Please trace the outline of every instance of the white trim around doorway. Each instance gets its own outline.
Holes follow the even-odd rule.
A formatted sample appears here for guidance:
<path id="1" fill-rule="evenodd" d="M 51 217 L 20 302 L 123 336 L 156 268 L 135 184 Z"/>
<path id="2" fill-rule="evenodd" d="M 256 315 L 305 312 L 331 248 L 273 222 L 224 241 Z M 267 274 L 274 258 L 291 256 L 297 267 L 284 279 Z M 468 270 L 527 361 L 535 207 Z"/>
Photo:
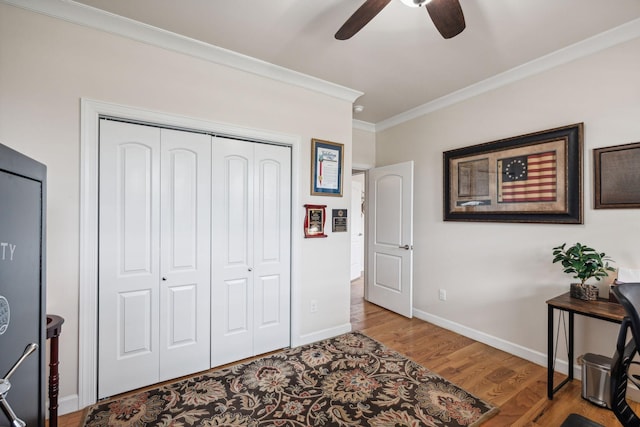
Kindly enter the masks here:
<path id="1" fill-rule="evenodd" d="M 291 167 L 292 179 L 291 210 L 292 244 L 291 253 L 291 345 L 295 346 L 300 340 L 300 283 L 299 258 L 301 242 L 292 231 L 302 229 L 302 224 L 296 208 L 299 204 L 301 138 L 298 136 L 220 123 L 99 101 L 82 98 L 81 103 L 81 112 L 80 229 L 79 282 L 79 335 L 78 392 L 77 404 L 65 403 L 67 412 L 78 410 L 95 403 L 97 395 L 97 356 L 98 234 L 98 187 L 99 117 L 104 116 L 116 117 L 122 119 L 219 134 L 258 142 L 262 141 L 290 146 L 292 151 Z"/>

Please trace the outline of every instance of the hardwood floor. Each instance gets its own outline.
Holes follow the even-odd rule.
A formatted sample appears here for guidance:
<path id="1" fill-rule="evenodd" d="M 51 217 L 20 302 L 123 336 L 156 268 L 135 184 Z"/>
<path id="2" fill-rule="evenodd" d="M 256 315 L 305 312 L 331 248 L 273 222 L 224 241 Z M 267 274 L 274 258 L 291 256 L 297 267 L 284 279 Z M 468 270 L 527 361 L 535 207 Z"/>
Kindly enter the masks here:
<path id="1" fill-rule="evenodd" d="M 417 319 L 408 319 L 364 301 L 362 280 L 352 282 L 351 305 L 351 322 L 354 330 L 359 330 L 419 363 L 468 391 L 500 408 L 500 412 L 481 426 L 486 427 L 520 426 L 535 427 L 558 427 L 571 412 L 581 414 L 607 427 L 620 425 L 612 412 L 589 403 L 581 398 L 581 381 L 575 380 L 566 386 L 550 402 L 546 396 L 546 368 L 428 323 Z M 59 427 L 77 427 L 82 424 L 84 410 L 59 417 Z M 634 410 L 640 414 L 640 405 L 634 403 Z"/>
<path id="2" fill-rule="evenodd" d="M 597 407 L 581 398 L 581 381 L 574 380 L 557 393 L 552 401 L 547 400 L 547 369 L 533 363 L 418 319 L 408 319 L 363 300 L 363 287 L 361 281 L 352 282 L 351 304 L 351 322 L 354 330 L 359 330 L 410 358 L 484 400 L 500 407 L 500 412 L 481 427 L 515 426 L 540 427 L 558 427 L 571 412 L 581 414 L 607 427 L 621 425 L 610 410 Z M 556 383 L 565 376 L 557 374 Z"/>

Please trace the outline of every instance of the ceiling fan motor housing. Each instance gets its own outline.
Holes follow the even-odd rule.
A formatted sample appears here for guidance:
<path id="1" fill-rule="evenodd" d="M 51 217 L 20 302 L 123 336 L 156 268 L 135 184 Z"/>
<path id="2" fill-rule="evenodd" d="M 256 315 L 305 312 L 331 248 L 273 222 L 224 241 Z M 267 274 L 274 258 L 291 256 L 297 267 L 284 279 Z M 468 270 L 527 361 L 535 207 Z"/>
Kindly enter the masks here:
<path id="1" fill-rule="evenodd" d="M 403 4 L 404 4 L 411 7 L 418 7 L 423 5 L 424 4 L 429 2 L 431 0 L 401 0 Z"/>

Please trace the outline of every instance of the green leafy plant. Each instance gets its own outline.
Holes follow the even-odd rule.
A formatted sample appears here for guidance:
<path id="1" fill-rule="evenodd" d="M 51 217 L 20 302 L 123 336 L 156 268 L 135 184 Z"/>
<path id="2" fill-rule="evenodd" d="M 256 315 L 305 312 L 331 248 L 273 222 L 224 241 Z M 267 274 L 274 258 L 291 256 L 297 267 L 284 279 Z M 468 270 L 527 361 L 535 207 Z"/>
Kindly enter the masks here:
<path id="1" fill-rule="evenodd" d="M 581 280 L 580 285 L 583 286 L 588 279 L 592 277 L 599 281 L 602 278 L 607 276 L 609 271 L 615 271 L 615 269 L 609 265 L 609 262 L 615 262 L 603 252 L 599 252 L 592 248 L 580 243 L 576 243 L 565 250 L 566 242 L 561 245 L 553 248 L 553 263 L 561 262 L 564 272 L 573 275 L 572 277 Z"/>

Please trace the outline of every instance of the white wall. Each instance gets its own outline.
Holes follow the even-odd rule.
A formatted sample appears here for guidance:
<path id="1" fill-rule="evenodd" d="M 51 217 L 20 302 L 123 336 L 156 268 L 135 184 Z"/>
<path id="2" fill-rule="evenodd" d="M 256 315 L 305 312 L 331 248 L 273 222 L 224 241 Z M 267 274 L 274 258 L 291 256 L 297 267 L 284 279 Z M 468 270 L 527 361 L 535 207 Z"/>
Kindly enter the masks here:
<path id="1" fill-rule="evenodd" d="M 368 169 L 375 166 L 375 148 L 376 136 L 375 132 L 356 128 L 353 128 L 353 156 L 352 160 L 355 169 Z"/>
<path id="2" fill-rule="evenodd" d="M 640 54 L 640 39 L 636 39 L 478 96 L 380 132 L 376 136 L 376 166 L 415 160 L 414 306 L 422 317 L 458 329 L 471 336 L 512 350 L 540 363 L 545 363 L 547 330 L 547 299 L 567 291 L 572 279 L 552 263 L 551 248 L 563 242 L 583 242 L 611 255 L 619 266 L 640 268 L 640 224 L 638 210 L 594 210 L 592 148 L 640 141 Z M 584 121 L 584 225 L 442 222 L 443 151 L 571 124 Z M 576 324 L 576 355 L 591 352 L 612 356 L 618 327 L 614 324 L 578 317 Z M 447 290 L 447 301 L 438 301 L 438 289 Z"/>
<path id="3" fill-rule="evenodd" d="M 315 138 L 345 143 L 345 171 L 351 171 L 351 149 L 352 129 L 351 102 L 149 45 L 0 3 L 0 142 L 48 165 L 47 224 L 47 312 L 64 316 L 65 322 L 60 341 L 60 378 L 61 414 L 77 409 L 78 377 L 78 318 L 79 273 L 80 99 L 86 98 L 243 127 L 296 136 L 301 142 L 298 176 L 293 177 L 299 187 L 297 215 L 304 216 L 303 203 L 326 204 L 329 213 L 333 208 L 350 208 L 350 173 L 345 174 L 344 197 L 310 197 L 309 178 L 310 139 Z M 293 310 L 298 312 L 295 341 L 302 342 L 323 337 L 349 328 L 349 294 L 350 246 L 349 233 L 332 234 L 328 226 L 326 239 L 303 239 L 303 230 L 294 230 L 293 237 L 300 252 L 299 276 L 294 284 L 298 290 Z M 318 313 L 309 313 L 311 299 L 318 300 Z"/>

